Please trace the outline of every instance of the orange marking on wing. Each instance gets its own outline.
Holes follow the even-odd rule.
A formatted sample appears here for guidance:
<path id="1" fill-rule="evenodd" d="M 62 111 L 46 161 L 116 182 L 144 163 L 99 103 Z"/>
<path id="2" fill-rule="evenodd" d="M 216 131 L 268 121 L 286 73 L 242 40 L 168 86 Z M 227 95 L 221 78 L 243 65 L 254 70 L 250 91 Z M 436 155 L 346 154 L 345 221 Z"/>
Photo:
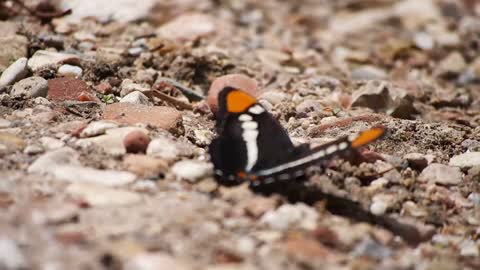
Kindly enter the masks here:
<path id="1" fill-rule="evenodd" d="M 247 108 L 256 103 L 256 99 L 253 97 L 242 91 L 238 90 L 234 90 L 229 93 L 226 99 L 227 105 L 227 111 L 231 113 L 239 113 L 244 112 Z"/>
<path id="2" fill-rule="evenodd" d="M 356 139 L 352 141 L 351 145 L 353 148 L 357 148 L 361 146 L 363 146 L 378 139 L 385 133 L 385 129 L 382 127 L 374 127 L 369 130 L 362 132 Z"/>
<path id="3" fill-rule="evenodd" d="M 245 179 L 247 176 L 246 172 L 242 171 L 238 172 L 237 173 L 237 177 L 239 177 L 241 179 Z"/>

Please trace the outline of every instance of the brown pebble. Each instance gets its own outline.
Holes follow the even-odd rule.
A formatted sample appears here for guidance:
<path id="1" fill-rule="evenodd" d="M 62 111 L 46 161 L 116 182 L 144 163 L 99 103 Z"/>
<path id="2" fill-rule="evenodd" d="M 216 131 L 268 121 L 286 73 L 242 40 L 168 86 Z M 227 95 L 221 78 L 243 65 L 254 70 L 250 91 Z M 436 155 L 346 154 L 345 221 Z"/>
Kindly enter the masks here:
<path id="1" fill-rule="evenodd" d="M 261 93 L 257 89 L 257 82 L 253 79 L 252 79 L 245 75 L 241 74 L 230 74 L 228 75 L 222 76 L 215 79 L 212 83 L 209 90 L 207 98 L 207 102 L 212 112 L 216 112 L 218 107 L 217 102 L 218 102 L 217 98 L 218 94 L 224 87 L 228 86 L 240 89 L 248 93 L 253 96 L 258 97 Z"/>
<path id="2" fill-rule="evenodd" d="M 94 87 L 97 92 L 105 95 L 108 94 L 112 93 L 112 87 L 109 82 L 101 82 L 101 83 L 97 85 Z"/>
<path id="3" fill-rule="evenodd" d="M 150 138 L 144 133 L 140 131 L 134 131 L 132 132 L 131 132 L 125 137 L 123 142 L 127 153 L 145 153 L 149 143 L 150 143 Z"/>

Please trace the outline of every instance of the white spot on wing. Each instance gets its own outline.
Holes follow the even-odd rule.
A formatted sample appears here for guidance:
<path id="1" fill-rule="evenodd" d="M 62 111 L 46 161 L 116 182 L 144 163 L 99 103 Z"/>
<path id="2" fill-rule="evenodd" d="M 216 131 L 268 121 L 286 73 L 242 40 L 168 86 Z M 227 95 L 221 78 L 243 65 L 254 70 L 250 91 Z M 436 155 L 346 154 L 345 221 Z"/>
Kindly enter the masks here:
<path id="1" fill-rule="evenodd" d="M 242 128 L 245 130 L 257 130 L 258 126 L 259 125 L 255 122 L 251 121 L 247 121 L 243 123 L 242 124 Z"/>
<path id="2" fill-rule="evenodd" d="M 239 116 L 239 120 L 243 122 L 247 121 L 251 121 L 253 119 L 250 115 L 246 114 L 242 114 Z"/>
<path id="3" fill-rule="evenodd" d="M 245 140 L 247 151 L 247 163 L 245 169 L 247 172 L 251 170 L 256 163 L 258 158 L 258 150 L 257 141 L 258 133 L 259 133 L 257 129 L 258 125 L 256 122 L 251 121 L 247 121 L 243 123 L 242 124 L 243 133 L 242 135 L 244 142 Z"/>
<path id="4" fill-rule="evenodd" d="M 348 143 L 347 142 L 343 142 L 338 145 L 339 150 L 343 150 L 347 148 L 348 147 Z"/>
<path id="5" fill-rule="evenodd" d="M 326 153 L 329 154 L 330 154 L 334 153 L 337 149 L 337 145 L 333 145 L 329 146 L 326 150 Z"/>
<path id="6" fill-rule="evenodd" d="M 262 113 L 266 110 L 259 105 L 256 105 L 252 107 L 248 110 L 250 113 L 257 114 L 257 115 Z"/>

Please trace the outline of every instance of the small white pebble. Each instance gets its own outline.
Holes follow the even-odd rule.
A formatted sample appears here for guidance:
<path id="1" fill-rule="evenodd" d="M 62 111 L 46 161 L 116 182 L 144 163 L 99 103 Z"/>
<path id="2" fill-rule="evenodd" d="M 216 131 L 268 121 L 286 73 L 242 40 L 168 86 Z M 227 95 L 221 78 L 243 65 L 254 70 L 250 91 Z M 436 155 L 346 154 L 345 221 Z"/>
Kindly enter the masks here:
<path id="1" fill-rule="evenodd" d="M 69 77 L 74 77 L 78 78 L 78 77 L 82 76 L 83 71 L 82 68 L 76 66 L 65 64 L 59 67 L 58 72 L 61 75 Z"/>

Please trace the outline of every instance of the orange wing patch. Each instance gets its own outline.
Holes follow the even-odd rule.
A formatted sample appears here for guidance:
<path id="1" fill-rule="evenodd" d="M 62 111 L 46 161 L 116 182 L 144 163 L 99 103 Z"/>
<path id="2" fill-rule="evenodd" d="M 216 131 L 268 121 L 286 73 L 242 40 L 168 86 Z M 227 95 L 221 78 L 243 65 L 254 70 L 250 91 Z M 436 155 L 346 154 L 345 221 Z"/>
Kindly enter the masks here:
<path id="1" fill-rule="evenodd" d="M 239 113 L 244 112 L 247 108 L 256 103 L 256 99 L 242 91 L 238 90 L 235 90 L 228 93 L 226 100 L 227 106 L 227 111 L 231 113 Z"/>
<path id="2" fill-rule="evenodd" d="M 385 128 L 381 127 L 375 127 L 363 132 L 356 138 L 350 143 L 353 148 L 357 148 L 365 145 L 378 139 L 383 135 L 385 134 Z"/>

